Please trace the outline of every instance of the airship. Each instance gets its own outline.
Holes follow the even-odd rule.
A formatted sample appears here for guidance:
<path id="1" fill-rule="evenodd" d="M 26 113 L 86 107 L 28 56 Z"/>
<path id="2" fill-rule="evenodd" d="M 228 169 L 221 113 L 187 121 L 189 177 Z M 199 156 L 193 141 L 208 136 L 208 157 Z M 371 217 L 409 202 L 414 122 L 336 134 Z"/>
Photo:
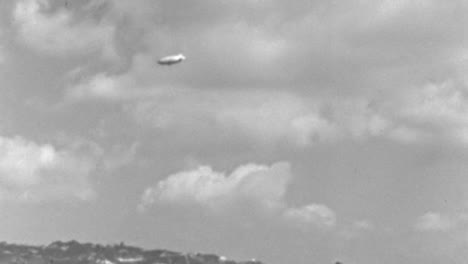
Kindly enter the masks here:
<path id="1" fill-rule="evenodd" d="M 179 63 L 186 59 L 186 57 L 182 54 L 178 54 L 176 55 L 172 55 L 164 57 L 158 60 L 158 64 L 161 65 L 171 65 Z"/>

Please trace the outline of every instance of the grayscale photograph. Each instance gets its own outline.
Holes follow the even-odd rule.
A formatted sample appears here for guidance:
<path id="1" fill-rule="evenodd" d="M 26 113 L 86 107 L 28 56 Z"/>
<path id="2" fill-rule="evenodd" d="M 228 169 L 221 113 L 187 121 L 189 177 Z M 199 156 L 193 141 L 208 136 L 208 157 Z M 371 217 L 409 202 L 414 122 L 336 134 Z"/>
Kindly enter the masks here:
<path id="1" fill-rule="evenodd" d="M 468 264 L 468 76 L 468 21 L 468 0 L 40 0 L 0 0 L 0 264 Z"/>

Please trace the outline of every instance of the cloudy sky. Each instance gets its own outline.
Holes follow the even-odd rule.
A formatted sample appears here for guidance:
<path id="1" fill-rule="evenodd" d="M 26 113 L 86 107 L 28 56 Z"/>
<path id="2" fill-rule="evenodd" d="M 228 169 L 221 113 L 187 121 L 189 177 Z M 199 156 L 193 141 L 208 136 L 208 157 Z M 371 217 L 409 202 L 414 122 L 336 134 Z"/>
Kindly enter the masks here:
<path id="1" fill-rule="evenodd" d="M 36 244 L 71 239 L 104 243 L 124 242 L 149 248 L 165 248 L 187 252 L 211 252 L 235 259 L 260 259 L 271 264 L 298 263 L 331 263 L 338 260 L 348 263 L 465 263 L 468 258 L 468 95 L 468 1 L 408 0 L 358 0 L 354 1 L 306 0 L 285 1 L 277 0 L 79 0 L 0 0 L 0 233 L 3 240 Z M 184 63 L 165 68 L 154 63 L 159 57 L 181 52 L 188 58 Z"/>

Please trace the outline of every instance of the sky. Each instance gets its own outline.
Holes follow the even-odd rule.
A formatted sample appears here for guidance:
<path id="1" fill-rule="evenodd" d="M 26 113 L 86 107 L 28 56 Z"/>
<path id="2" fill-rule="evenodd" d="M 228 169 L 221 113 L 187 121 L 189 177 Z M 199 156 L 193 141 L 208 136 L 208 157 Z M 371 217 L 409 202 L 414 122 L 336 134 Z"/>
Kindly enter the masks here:
<path id="1" fill-rule="evenodd" d="M 238 260 L 255 258 L 270 264 L 301 263 L 391 264 L 396 263 L 466 263 L 468 256 L 468 82 L 468 1 L 406 0 L 298 0 L 292 1 L 270 0 L 79 0 L 0 0 L 0 234 L 3 241 L 45 245 L 55 240 L 75 240 L 103 243 L 124 243 L 150 248 L 164 248 L 178 251 L 214 253 Z M 165 55 L 183 53 L 188 60 L 173 66 L 159 66 L 156 61 Z"/>

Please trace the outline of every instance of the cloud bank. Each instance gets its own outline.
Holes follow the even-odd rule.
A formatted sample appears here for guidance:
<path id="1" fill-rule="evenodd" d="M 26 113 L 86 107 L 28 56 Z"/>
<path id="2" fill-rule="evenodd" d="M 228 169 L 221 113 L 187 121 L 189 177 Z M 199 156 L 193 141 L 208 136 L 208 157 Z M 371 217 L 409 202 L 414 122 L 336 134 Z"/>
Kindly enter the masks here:
<path id="1" fill-rule="evenodd" d="M 236 130 L 238 134 L 263 143 L 287 142 L 299 146 L 309 146 L 316 142 L 333 142 L 337 139 L 380 137 L 404 143 L 425 142 L 436 139 L 448 141 L 454 138 L 465 143 L 467 126 L 463 116 L 466 111 L 463 107 L 466 79 L 463 74 L 466 68 L 467 40 L 464 36 L 466 20 L 463 11 L 467 6 L 460 2 L 443 3 L 438 1 L 364 1 L 359 6 L 348 3 L 337 5 L 324 1 L 300 1 L 290 6 L 277 0 L 230 2 L 208 1 L 194 1 L 180 9 L 180 1 L 173 2 L 140 0 L 131 4 L 115 0 L 95 0 L 73 8 L 64 8 L 46 0 L 23 0 L 16 3 L 13 13 L 19 39 L 32 49 L 51 54 L 115 53 L 115 46 L 122 46 L 134 61 L 126 73 L 110 74 L 105 71 L 94 73 L 71 84 L 66 93 L 67 99 L 79 100 L 102 99 L 126 105 L 125 109 L 139 122 L 160 129 L 169 127 L 180 130 L 193 126 L 215 133 Z M 173 70 L 162 71 L 154 65 L 154 58 L 181 50 L 188 52 L 190 58 L 186 65 Z"/>

